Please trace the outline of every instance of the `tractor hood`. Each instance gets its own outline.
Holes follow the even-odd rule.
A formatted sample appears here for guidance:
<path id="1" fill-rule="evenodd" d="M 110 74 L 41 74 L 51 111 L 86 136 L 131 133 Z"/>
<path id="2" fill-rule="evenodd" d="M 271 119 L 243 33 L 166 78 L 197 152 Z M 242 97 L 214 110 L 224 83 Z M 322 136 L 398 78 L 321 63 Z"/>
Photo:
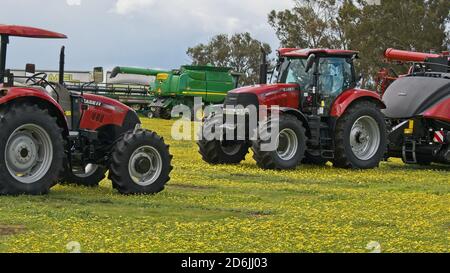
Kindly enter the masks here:
<path id="1" fill-rule="evenodd" d="M 228 93 L 239 94 L 253 94 L 258 96 L 258 97 L 262 95 L 266 95 L 269 93 L 280 91 L 292 91 L 298 89 L 298 85 L 296 84 L 267 84 L 263 85 L 257 85 L 242 87 L 234 90 Z"/>
<path id="2" fill-rule="evenodd" d="M 229 92 L 225 100 L 224 105 L 231 106 L 241 105 L 245 107 L 251 105 L 260 106 L 258 105 L 287 107 L 296 108 L 298 107 L 298 93 L 299 86 L 296 84 L 269 84 L 265 85 L 258 85 L 243 87 Z"/>

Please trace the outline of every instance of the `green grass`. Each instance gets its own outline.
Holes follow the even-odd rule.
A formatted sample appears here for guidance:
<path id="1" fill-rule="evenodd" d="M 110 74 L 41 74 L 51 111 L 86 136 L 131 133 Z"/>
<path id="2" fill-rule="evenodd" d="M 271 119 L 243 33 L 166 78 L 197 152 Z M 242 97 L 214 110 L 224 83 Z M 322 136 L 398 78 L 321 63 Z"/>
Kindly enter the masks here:
<path id="1" fill-rule="evenodd" d="M 82 252 L 358 252 L 368 252 L 366 245 L 373 240 L 379 242 L 383 252 L 450 252 L 450 168 L 438 166 L 426 167 L 405 166 L 398 161 L 383 163 L 378 170 L 356 171 L 335 169 L 330 166 L 322 167 L 301 166 L 297 170 L 281 172 L 259 170 L 249 154 L 244 164 L 236 166 L 210 166 L 200 160 L 195 142 L 176 142 L 170 140 L 171 122 L 159 120 L 144 120 L 145 126 L 164 136 L 171 145 L 171 152 L 174 156 L 172 179 L 164 192 L 155 196 L 122 196 L 113 190 L 109 181 L 104 181 L 98 189 L 90 189 L 72 186 L 55 186 L 49 196 L 31 197 L 0 197 L 0 252 L 67 252 L 66 245 L 73 240 L 80 243 Z"/>

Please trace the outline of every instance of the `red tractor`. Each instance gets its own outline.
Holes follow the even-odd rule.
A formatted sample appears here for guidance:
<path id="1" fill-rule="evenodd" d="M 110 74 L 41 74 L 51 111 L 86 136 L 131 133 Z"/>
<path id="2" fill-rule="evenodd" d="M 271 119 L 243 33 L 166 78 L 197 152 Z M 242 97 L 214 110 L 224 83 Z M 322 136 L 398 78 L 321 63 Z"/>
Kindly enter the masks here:
<path id="1" fill-rule="evenodd" d="M 251 147 L 258 166 L 264 169 L 293 169 L 302 163 L 321 164 L 331 161 L 337 167 L 363 169 L 378 167 L 386 151 L 386 129 L 384 117 L 381 111 L 385 106 L 376 92 L 356 88 L 358 79 L 355 72 L 354 61 L 358 56 L 358 52 L 346 50 L 314 49 L 294 49 L 284 48 L 279 50 L 279 58 L 275 72 L 272 76 L 274 83 L 266 85 L 267 73 L 267 64 L 262 64 L 261 84 L 237 89 L 229 93 L 224 104 L 224 117 L 231 115 L 235 118 L 249 113 L 245 111 L 230 111 L 238 105 L 245 107 L 252 105 L 257 108 L 261 106 L 280 106 L 279 120 L 269 120 L 264 122 L 279 124 L 276 149 L 269 151 L 261 149 L 264 140 L 251 140 L 247 138 L 243 140 L 228 139 L 226 134 L 221 138 L 212 140 L 202 139 L 198 141 L 199 151 L 205 161 L 212 164 L 237 164 L 243 160 Z M 212 114 L 204 121 L 203 132 L 218 120 Z M 234 130 L 240 126 L 223 123 L 224 131 Z"/>
<path id="2" fill-rule="evenodd" d="M 403 75 L 389 84 L 383 93 L 383 100 L 387 107 L 383 112 L 388 120 L 389 137 L 388 156 L 400 158 L 407 164 L 413 164 L 428 165 L 434 162 L 439 163 L 450 164 L 450 60 L 448 53 L 432 54 L 388 49 L 385 54 L 386 59 L 413 63 L 407 75 Z"/>
<path id="3" fill-rule="evenodd" d="M 114 188 L 123 194 L 153 194 L 162 190 L 169 179 L 172 157 L 162 138 L 155 133 L 141 128 L 141 123 L 136 113 L 128 107 L 114 100 L 105 97 L 68 91 L 63 84 L 64 68 L 64 47 L 61 49 L 59 83 L 49 82 L 45 73 L 35 73 L 34 65 L 27 65 L 25 77 L 11 74 L 6 68 L 7 45 L 11 36 L 37 38 L 66 38 L 65 35 L 41 29 L 20 26 L 0 25 L 1 44 L 0 55 L 0 195 L 28 194 L 33 195 L 45 194 L 59 181 L 82 184 L 91 186 L 96 185 L 104 178 L 108 170 Z"/>

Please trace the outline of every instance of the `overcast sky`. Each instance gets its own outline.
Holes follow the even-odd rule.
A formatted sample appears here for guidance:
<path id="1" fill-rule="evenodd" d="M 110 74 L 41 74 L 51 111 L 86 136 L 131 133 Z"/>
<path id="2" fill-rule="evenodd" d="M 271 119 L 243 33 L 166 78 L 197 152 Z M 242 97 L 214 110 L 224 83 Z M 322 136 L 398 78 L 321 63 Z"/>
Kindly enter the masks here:
<path id="1" fill-rule="evenodd" d="M 272 9 L 281 10 L 294 6 L 293 0 L 111 0 L 1 0 L 1 24 L 13 24 L 40 27 L 63 33 L 68 36 L 69 40 L 45 40 L 18 38 L 11 38 L 8 54 L 7 64 L 8 68 L 24 68 L 26 63 L 35 63 L 37 68 L 46 69 L 56 69 L 58 65 L 58 52 L 62 45 L 66 45 L 66 69 L 89 70 L 95 66 L 113 67 L 117 65 L 123 65 L 162 68 L 174 68 L 191 62 L 186 53 L 187 48 L 201 42 L 205 43 L 213 36 L 220 33 L 250 32 L 254 37 L 270 44 L 275 49 L 280 45 L 267 21 L 267 15 Z"/>

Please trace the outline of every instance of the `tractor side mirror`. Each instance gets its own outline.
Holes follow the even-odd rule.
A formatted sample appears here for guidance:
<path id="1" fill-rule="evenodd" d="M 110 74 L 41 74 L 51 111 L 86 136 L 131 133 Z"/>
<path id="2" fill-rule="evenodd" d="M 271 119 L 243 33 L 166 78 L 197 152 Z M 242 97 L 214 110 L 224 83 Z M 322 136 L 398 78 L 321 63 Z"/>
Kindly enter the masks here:
<path id="1" fill-rule="evenodd" d="M 356 77 L 356 83 L 357 87 L 361 87 L 363 83 L 364 78 L 364 74 L 362 73 L 360 73 L 359 76 Z"/>
<path id="2" fill-rule="evenodd" d="M 35 64 L 26 64 L 25 72 L 33 75 L 36 74 Z"/>
<path id="3" fill-rule="evenodd" d="M 95 67 L 93 71 L 93 79 L 94 83 L 103 83 L 104 79 L 103 67 Z"/>
<path id="4" fill-rule="evenodd" d="M 314 64 L 316 59 L 316 55 L 314 54 L 310 54 L 308 58 L 306 63 L 305 72 L 308 73 L 310 71 Z"/>

